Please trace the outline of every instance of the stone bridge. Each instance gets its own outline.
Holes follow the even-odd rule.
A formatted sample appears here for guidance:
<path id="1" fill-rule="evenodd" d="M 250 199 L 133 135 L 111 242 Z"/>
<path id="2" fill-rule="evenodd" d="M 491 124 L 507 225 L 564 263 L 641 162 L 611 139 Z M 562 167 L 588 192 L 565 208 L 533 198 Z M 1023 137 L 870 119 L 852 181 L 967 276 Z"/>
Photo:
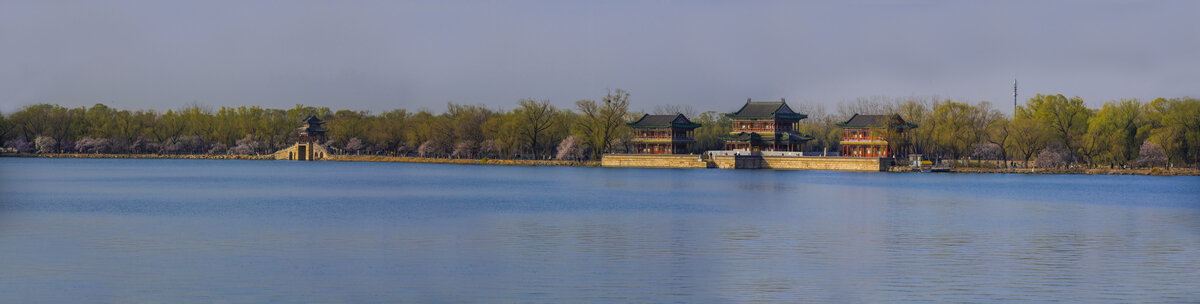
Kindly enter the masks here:
<path id="1" fill-rule="evenodd" d="M 274 158 L 277 160 L 299 160 L 303 161 L 314 160 L 324 160 L 329 158 L 328 150 L 324 147 L 318 144 L 309 142 L 301 142 L 284 149 L 278 151 L 274 153 Z"/>

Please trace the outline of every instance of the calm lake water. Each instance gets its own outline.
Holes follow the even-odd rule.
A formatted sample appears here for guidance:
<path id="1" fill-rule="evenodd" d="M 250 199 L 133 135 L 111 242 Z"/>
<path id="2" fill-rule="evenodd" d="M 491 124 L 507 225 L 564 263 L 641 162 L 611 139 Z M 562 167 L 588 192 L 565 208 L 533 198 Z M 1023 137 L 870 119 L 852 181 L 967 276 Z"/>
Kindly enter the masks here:
<path id="1" fill-rule="evenodd" d="M 328 162 L 0 158 L 0 303 L 159 302 L 835 302 L 1200 302 L 1200 177 L 1032 175 L 908 174 L 788 171 L 631 169 Z"/>

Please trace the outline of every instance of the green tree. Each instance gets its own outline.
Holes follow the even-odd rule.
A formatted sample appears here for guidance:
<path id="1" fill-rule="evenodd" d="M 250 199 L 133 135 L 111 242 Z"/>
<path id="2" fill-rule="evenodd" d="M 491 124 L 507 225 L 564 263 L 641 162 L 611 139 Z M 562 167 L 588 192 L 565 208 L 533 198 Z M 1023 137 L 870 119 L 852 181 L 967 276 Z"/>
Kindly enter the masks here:
<path id="1" fill-rule="evenodd" d="M 577 124 L 586 145 L 591 151 L 592 159 L 597 159 L 608 150 L 613 141 L 623 132 L 629 132 L 625 123 L 628 118 L 629 93 L 619 89 L 609 91 L 600 103 L 590 100 L 578 100 L 576 104 L 582 116 Z"/>
<path id="2" fill-rule="evenodd" d="M 1200 99 L 1190 98 L 1182 98 L 1166 99 L 1160 98 L 1151 102 L 1147 110 L 1148 120 L 1155 122 L 1159 129 L 1153 131 L 1152 137 L 1159 139 L 1153 142 L 1159 145 L 1173 162 L 1184 162 L 1200 165 Z"/>
<path id="3" fill-rule="evenodd" d="M 694 118 L 693 122 L 701 124 L 701 127 L 696 129 L 693 134 L 696 142 L 695 146 L 699 151 L 712 150 L 721 150 L 724 146 L 724 137 L 728 135 L 732 128 L 732 122 L 730 118 L 715 111 L 707 111 L 701 113 Z"/>
<path id="4" fill-rule="evenodd" d="M 1062 94 L 1052 95 L 1037 94 L 1027 102 L 1026 110 L 1031 117 L 1045 123 L 1052 138 L 1062 143 L 1069 153 L 1075 153 L 1082 136 L 1087 132 L 1088 120 L 1092 116 L 1092 111 L 1084 106 L 1082 98 L 1078 97 L 1066 98 Z"/>
<path id="5" fill-rule="evenodd" d="M 974 120 L 976 116 L 975 111 L 969 104 L 946 100 L 945 102 L 935 103 L 935 108 L 930 120 L 933 122 L 933 140 L 939 151 L 948 152 L 952 158 L 958 159 L 966 155 L 972 145 L 980 141 L 980 132 Z"/>
<path id="6" fill-rule="evenodd" d="M 364 138 L 369 128 L 369 113 L 365 111 L 339 110 L 333 114 L 330 118 L 326 119 L 329 138 L 333 140 L 340 146 L 345 146 L 351 138 Z"/>
<path id="7" fill-rule="evenodd" d="M 1146 124 L 1142 113 L 1143 105 L 1136 99 L 1125 99 L 1115 102 L 1106 102 L 1089 123 L 1088 137 L 1085 141 L 1100 145 L 1097 154 L 1101 154 L 1111 162 L 1126 164 L 1137 158 L 1137 153 L 1142 143 L 1147 135 L 1142 127 Z"/>
<path id="8" fill-rule="evenodd" d="M 926 150 L 935 146 L 934 137 L 937 124 L 930 117 L 933 113 L 932 108 L 929 103 L 923 100 L 911 99 L 900 103 L 890 112 L 898 114 L 907 122 L 917 124 L 918 128 L 910 130 L 908 135 L 910 139 L 910 151 L 914 153 L 930 153 L 934 150 Z M 840 139 L 840 132 L 837 134 Z"/>
<path id="9" fill-rule="evenodd" d="M 13 133 L 12 132 L 15 128 L 14 124 L 0 111 L 0 143 L 3 143 L 7 141 Z"/>
<path id="10" fill-rule="evenodd" d="M 1011 154 L 1022 157 L 1024 163 L 1024 167 L 1029 167 L 1029 160 L 1037 153 L 1046 147 L 1048 138 L 1044 122 L 1027 117 L 1017 117 L 1009 123 L 1010 140 L 1004 148 Z"/>

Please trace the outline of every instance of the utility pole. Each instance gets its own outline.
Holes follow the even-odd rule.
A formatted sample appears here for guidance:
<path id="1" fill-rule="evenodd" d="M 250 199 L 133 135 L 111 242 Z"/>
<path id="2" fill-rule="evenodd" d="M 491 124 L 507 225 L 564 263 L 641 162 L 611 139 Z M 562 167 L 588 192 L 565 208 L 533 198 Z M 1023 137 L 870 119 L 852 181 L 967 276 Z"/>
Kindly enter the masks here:
<path id="1" fill-rule="evenodd" d="M 1017 95 L 1018 97 L 1017 90 L 1017 79 L 1014 78 L 1013 89 L 1014 110 L 1014 114 L 1013 116 L 1014 120 L 1016 118 L 1017 108 Z"/>

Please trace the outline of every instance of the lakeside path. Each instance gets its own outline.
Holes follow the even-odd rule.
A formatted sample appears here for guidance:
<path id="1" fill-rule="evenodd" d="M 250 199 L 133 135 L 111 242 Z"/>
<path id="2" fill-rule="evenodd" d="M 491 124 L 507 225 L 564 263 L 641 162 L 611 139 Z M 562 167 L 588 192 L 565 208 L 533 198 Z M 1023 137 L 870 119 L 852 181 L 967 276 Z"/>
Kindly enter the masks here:
<path id="1" fill-rule="evenodd" d="M 332 155 L 326 161 L 368 162 L 395 162 L 484 165 L 527 166 L 559 166 L 600 167 L 600 161 L 585 161 L 527 160 L 499 159 L 453 159 L 391 156 L 355 155 Z M 951 173 L 996 173 L 1019 174 L 1071 174 L 1094 175 L 1144 175 L 1167 176 L 1200 176 L 1200 170 L 1193 168 L 1175 168 L 1168 170 L 1159 168 L 1151 169 L 1048 169 L 1026 168 L 989 168 L 955 167 Z M 93 154 L 71 153 L 54 153 L 52 154 L 0 154 L 0 157 L 70 158 L 146 159 L 212 159 L 235 160 L 274 160 L 273 155 L 225 155 L 191 154 L 174 155 L 170 154 Z M 916 169 L 905 167 L 893 167 L 887 172 L 898 173 L 920 173 Z"/>

